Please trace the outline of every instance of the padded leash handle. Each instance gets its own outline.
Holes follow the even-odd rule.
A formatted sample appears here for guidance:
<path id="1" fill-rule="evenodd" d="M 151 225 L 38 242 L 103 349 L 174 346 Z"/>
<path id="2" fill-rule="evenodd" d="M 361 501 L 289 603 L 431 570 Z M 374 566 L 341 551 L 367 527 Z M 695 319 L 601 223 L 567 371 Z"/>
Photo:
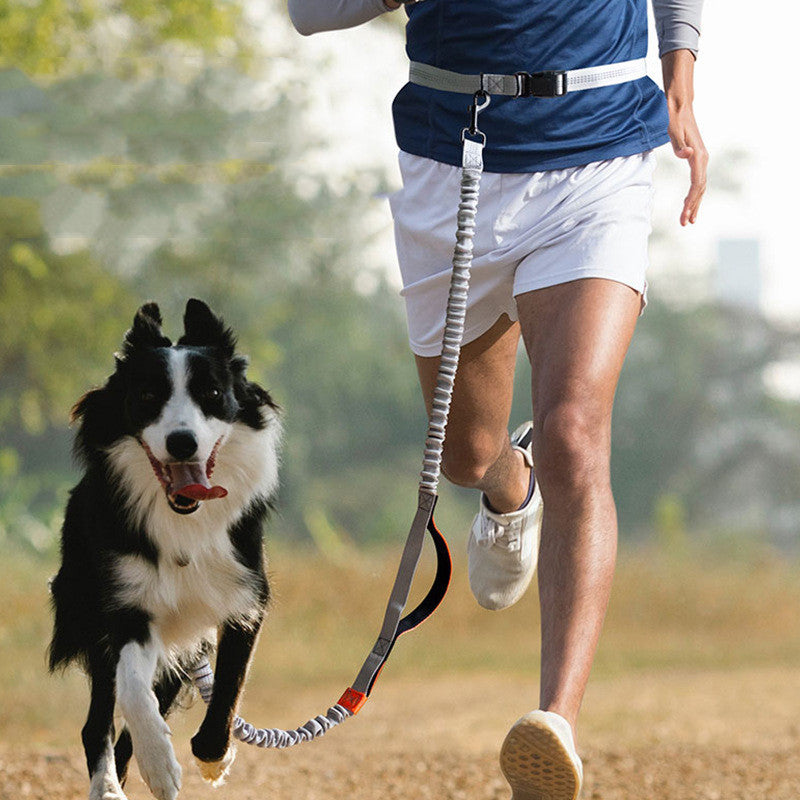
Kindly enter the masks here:
<path id="1" fill-rule="evenodd" d="M 369 695 L 399 636 L 416 627 L 431 615 L 442 601 L 448 588 L 452 570 L 452 561 L 447 543 L 435 524 L 433 513 L 437 497 L 420 491 L 418 510 L 411 527 L 380 632 L 376 642 L 353 683 L 339 700 L 339 704 L 355 713 L 361 708 Z M 434 544 L 437 560 L 437 569 L 431 588 L 416 608 L 402 617 L 421 552 L 426 532 L 430 534 Z"/>

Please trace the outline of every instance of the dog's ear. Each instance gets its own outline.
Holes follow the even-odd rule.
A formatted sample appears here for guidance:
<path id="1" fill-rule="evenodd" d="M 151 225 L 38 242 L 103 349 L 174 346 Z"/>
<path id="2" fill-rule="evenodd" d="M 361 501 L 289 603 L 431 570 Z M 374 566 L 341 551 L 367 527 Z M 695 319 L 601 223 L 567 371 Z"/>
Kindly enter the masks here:
<path id="1" fill-rule="evenodd" d="M 268 392 L 256 383 L 248 380 L 245 373 L 248 365 L 248 360 L 246 356 L 238 355 L 229 362 L 234 381 L 234 393 L 239 406 L 238 419 L 253 428 L 259 430 L 265 427 L 265 418 L 261 411 L 264 406 L 268 406 L 278 412 L 278 407 Z"/>
<path id="2" fill-rule="evenodd" d="M 73 406 L 70 413 L 70 425 L 81 421 L 85 414 L 89 411 L 92 406 L 97 404 L 100 398 L 102 397 L 105 390 L 104 388 L 98 388 L 89 391 L 82 396 Z"/>
<path id="3" fill-rule="evenodd" d="M 104 386 L 90 390 L 77 401 L 71 410 L 70 423 L 78 425 L 73 447 L 74 455 L 81 461 L 90 460 L 98 452 L 110 446 L 119 435 L 119 415 L 124 389 L 117 373 L 111 376 Z"/>
<path id="4" fill-rule="evenodd" d="M 168 347 L 172 344 L 169 338 L 164 335 L 161 329 L 162 321 L 160 311 L 157 304 L 152 301 L 141 306 L 135 315 L 132 327 L 127 332 L 124 339 L 122 354 L 124 358 L 137 348 L 147 348 Z"/>
<path id="5" fill-rule="evenodd" d="M 191 346 L 210 347 L 220 348 L 228 359 L 234 356 L 236 344 L 236 338 L 232 330 L 226 326 L 222 319 L 213 313 L 207 305 L 200 300 L 193 298 L 187 302 L 184 318 L 184 335 L 179 339 L 178 344 Z"/>

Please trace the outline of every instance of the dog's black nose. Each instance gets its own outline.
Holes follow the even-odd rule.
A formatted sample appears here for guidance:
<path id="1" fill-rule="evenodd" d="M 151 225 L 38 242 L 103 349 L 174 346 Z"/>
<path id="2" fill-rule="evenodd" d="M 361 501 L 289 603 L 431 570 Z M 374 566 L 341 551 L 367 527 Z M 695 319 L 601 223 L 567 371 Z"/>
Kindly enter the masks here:
<path id="1" fill-rule="evenodd" d="M 197 452 L 197 441 L 195 436 L 190 430 L 178 430 L 169 434 L 166 439 L 166 446 L 170 455 L 179 460 L 185 460 L 190 458 Z"/>

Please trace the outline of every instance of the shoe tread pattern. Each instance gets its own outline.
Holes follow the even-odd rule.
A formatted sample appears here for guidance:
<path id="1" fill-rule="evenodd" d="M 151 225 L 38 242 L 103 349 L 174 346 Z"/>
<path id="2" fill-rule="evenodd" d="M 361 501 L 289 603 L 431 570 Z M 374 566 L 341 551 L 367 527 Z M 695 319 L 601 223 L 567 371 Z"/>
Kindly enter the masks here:
<path id="1" fill-rule="evenodd" d="M 576 800 L 579 778 L 571 759 L 557 735 L 544 724 L 535 720 L 522 720 L 510 730 L 502 746 L 500 757 L 501 768 L 512 789 L 512 800 Z"/>

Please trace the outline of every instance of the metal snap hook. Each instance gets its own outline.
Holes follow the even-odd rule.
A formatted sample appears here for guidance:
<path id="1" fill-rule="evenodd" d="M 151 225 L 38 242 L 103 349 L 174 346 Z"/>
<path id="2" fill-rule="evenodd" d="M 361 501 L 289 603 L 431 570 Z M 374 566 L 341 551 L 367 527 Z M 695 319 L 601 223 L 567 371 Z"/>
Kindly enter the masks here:
<path id="1" fill-rule="evenodd" d="M 468 134 L 474 137 L 479 137 L 485 144 L 486 138 L 478 127 L 478 115 L 491 103 L 491 96 L 481 87 L 473 96 L 473 101 L 469 108 L 470 120 L 470 125 L 462 130 L 462 142 Z M 483 78 L 481 75 L 481 83 L 483 83 Z"/>
<path id="2" fill-rule="evenodd" d="M 470 123 L 469 132 L 474 135 L 478 132 L 478 116 L 480 112 L 487 108 L 491 101 L 491 96 L 485 90 L 481 88 L 474 94 L 472 103 L 470 107 Z M 484 102 L 478 102 L 482 100 Z"/>

